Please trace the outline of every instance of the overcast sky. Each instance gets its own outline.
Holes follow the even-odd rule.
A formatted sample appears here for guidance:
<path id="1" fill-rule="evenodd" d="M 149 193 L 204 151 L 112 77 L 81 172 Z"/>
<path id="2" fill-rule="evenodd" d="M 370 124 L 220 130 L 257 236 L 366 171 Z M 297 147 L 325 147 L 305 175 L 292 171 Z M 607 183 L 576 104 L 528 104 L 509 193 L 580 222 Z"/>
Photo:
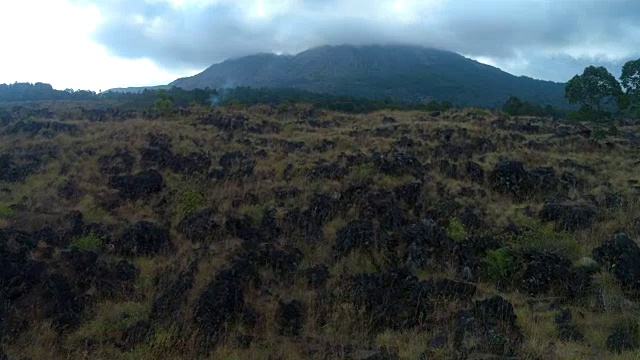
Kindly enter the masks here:
<path id="1" fill-rule="evenodd" d="M 259 52 L 295 53 L 318 45 L 345 44 L 402 43 L 429 46 L 455 51 L 514 74 L 565 82 L 588 65 L 604 65 L 617 75 L 622 64 L 629 59 L 640 58 L 640 0 L 234 0 L 0 0 L 0 84 L 19 81 L 51 83 L 55 88 L 65 88 L 101 90 L 117 87 L 165 84 L 179 77 L 195 74 L 212 64 L 228 58 Z"/>

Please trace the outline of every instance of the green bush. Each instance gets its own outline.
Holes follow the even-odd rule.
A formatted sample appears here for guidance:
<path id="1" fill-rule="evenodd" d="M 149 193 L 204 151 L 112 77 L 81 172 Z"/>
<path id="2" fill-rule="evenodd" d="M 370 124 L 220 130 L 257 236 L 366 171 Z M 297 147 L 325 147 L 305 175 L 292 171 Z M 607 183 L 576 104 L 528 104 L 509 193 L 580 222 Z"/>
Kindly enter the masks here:
<path id="1" fill-rule="evenodd" d="M 510 247 L 500 247 L 502 248 L 487 251 L 485 256 L 481 260 L 481 268 L 484 275 L 489 278 L 498 281 L 504 281 L 510 278 L 517 269 L 517 251 Z"/>
<path id="2" fill-rule="evenodd" d="M 71 246 L 80 250 L 89 251 L 96 251 L 100 249 L 103 245 L 104 241 L 103 237 L 92 232 L 85 236 L 76 238 L 71 242 Z"/>
<path id="3" fill-rule="evenodd" d="M 178 197 L 178 206 L 179 218 L 183 218 L 191 214 L 197 210 L 206 206 L 207 204 L 207 200 L 206 196 L 203 192 L 195 190 L 184 190 Z"/>
<path id="4" fill-rule="evenodd" d="M 0 217 L 8 217 L 12 216 L 14 212 L 13 211 L 10 207 L 2 203 L 0 203 Z"/>
<path id="5" fill-rule="evenodd" d="M 460 242 L 464 241 L 467 237 L 468 233 L 463 223 L 459 219 L 455 218 L 451 218 L 448 225 L 446 229 L 446 234 L 456 242 Z"/>

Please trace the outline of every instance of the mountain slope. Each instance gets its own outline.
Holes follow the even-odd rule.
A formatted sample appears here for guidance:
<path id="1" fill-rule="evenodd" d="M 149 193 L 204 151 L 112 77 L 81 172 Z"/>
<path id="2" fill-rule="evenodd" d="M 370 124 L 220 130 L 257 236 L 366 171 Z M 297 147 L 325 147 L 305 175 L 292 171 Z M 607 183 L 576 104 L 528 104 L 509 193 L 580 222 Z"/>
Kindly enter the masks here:
<path id="1" fill-rule="evenodd" d="M 452 52 L 420 47 L 395 45 L 383 46 L 379 45 L 361 46 L 341 45 L 314 48 L 295 55 L 258 54 L 229 60 L 214 65 L 194 76 L 176 80 L 169 85 L 188 89 L 209 87 L 218 88 L 243 86 L 258 87 L 293 87 L 315 92 L 370 98 L 392 97 L 399 100 L 422 101 L 427 99 L 448 100 L 460 105 L 481 106 L 500 106 L 511 95 L 536 103 L 567 107 L 564 97 L 564 84 L 514 76 L 494 67 L 477 62 Z"/>

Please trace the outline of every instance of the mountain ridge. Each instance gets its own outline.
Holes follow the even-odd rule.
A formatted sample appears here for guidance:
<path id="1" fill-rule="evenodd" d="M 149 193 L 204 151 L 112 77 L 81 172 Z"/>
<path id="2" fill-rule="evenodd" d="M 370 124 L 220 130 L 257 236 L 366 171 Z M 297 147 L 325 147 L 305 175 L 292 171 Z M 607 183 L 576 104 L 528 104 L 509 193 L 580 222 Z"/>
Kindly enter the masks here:
<path id="1" fill-rule="evenodd" d="M 530 77 L 512 75 L 496 67 L 478 62 L 451 51 L 408 45 L 339 45 L 314 47 L 294 55 L 280 55 L 269 53 L 262 53 L 229 59 L 213 65 L 195 75 L 178 79 L 167 85 L 186 89 L 247 87 L 260 88 L 295 88 L 313 92 L 372 99 L 383 98 L 415 102 L 422 102 L 430 100 L 446 100 L 462 106 L 499 107 L 512 95 L 534 103 L 566 108 L 567 104 L 564 98 L 564 83 L 534 79 Z"/>

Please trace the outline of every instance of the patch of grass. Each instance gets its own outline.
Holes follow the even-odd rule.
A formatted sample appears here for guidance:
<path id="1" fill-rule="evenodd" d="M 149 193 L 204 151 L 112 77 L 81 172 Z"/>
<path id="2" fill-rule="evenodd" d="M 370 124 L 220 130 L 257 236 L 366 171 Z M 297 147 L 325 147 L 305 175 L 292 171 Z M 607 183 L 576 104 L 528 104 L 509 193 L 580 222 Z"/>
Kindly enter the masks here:
<path id="1" fill-rule="evenodd" d="M 373 178 L 375 173 L 374 164 L 370 163 L 366 163 L 368 164 L 364 164 L 356 166 L 351 169 L 350 178 L 355 182 L 367 180 Z"/>
<path id="2" fill-rule="evenodd" d="M 0 218 L 5 217 L 9 217 L 13 215 L 14 213 L 14 212 L 10 207 L 3 203 L 0 203 Z"/>
<path id="3" fill-rule="evenodd" d="M 583 256 L 583 249 L 580 243 L 571 233 L 563 231 L 556 230 L 553 223 L 542 223 L 535 219 L 522 217 L 519 223 L 525 230 L 518 234 L 512 234 L 504 235 L 502 240 L 506 243 L 510 244 L 518 248 L 523 248 L 539 250 L 545 250 L 564 257 L 572 261 L 576 261 Z"/>
<path id="4" fill-rule="evenodd" d="M 119 338 L 121 334 L 127 327 L 136 322 L 145 318 L 148 314 L 148 307 L 146 303 L 130 302 L 117 303 L 109 302 L 98 304 L 94 318 L 84 322 L 80 328 L 70 337 L 73 339 L 93 339 L 101 343 L 105 343 Z"/>
<path id="5" fill-rule="evenodd" d="M 103 246 L 105 238 L 92 232 L 90 234 L 80 237 L 74 238 L 71 243 L 71 247 L 77 248 L 84 251 L 97 251 Z"/>
<path id="6" fill-rule="evenodd" d="M 517 270 L 518 265 L 517 260 L 517 252 L 511 247 L 506 246 L 498 249 L 487 251 L 485 256 L 481 260 L 481 266 L 483 274 L 487 277 L 498 282 L 503 281 L 507 281 Z"/>
<path id="7" fill-rule="evenodd" d="M 456 242 L 461 242 L 465 240 L 468 236 L 468 232 L 463 223 L 459 219 L 451 217 L 448 225 L 446 229 L 446 234 Z"/>
<path id="8" fill-rule="evenodd" d="M 238 212 L 241 214 L 250 216 L 253 220 L 254 224 L 261 224 L 264 214 L 265 209 L 268 207 L 268 204 L 261 204 L 255 205 L 243 204 L 238 208 Z"/>
<path id="9" fill-rule="evenodd" d="M 206 206 L 207 204 L 207 199 L 206 194 L 197 190 L 189 189 L 180 193 L 178 197 L 178 208 L 179 218 L 183 218 L 191 214 L 197 210 Z"/>

